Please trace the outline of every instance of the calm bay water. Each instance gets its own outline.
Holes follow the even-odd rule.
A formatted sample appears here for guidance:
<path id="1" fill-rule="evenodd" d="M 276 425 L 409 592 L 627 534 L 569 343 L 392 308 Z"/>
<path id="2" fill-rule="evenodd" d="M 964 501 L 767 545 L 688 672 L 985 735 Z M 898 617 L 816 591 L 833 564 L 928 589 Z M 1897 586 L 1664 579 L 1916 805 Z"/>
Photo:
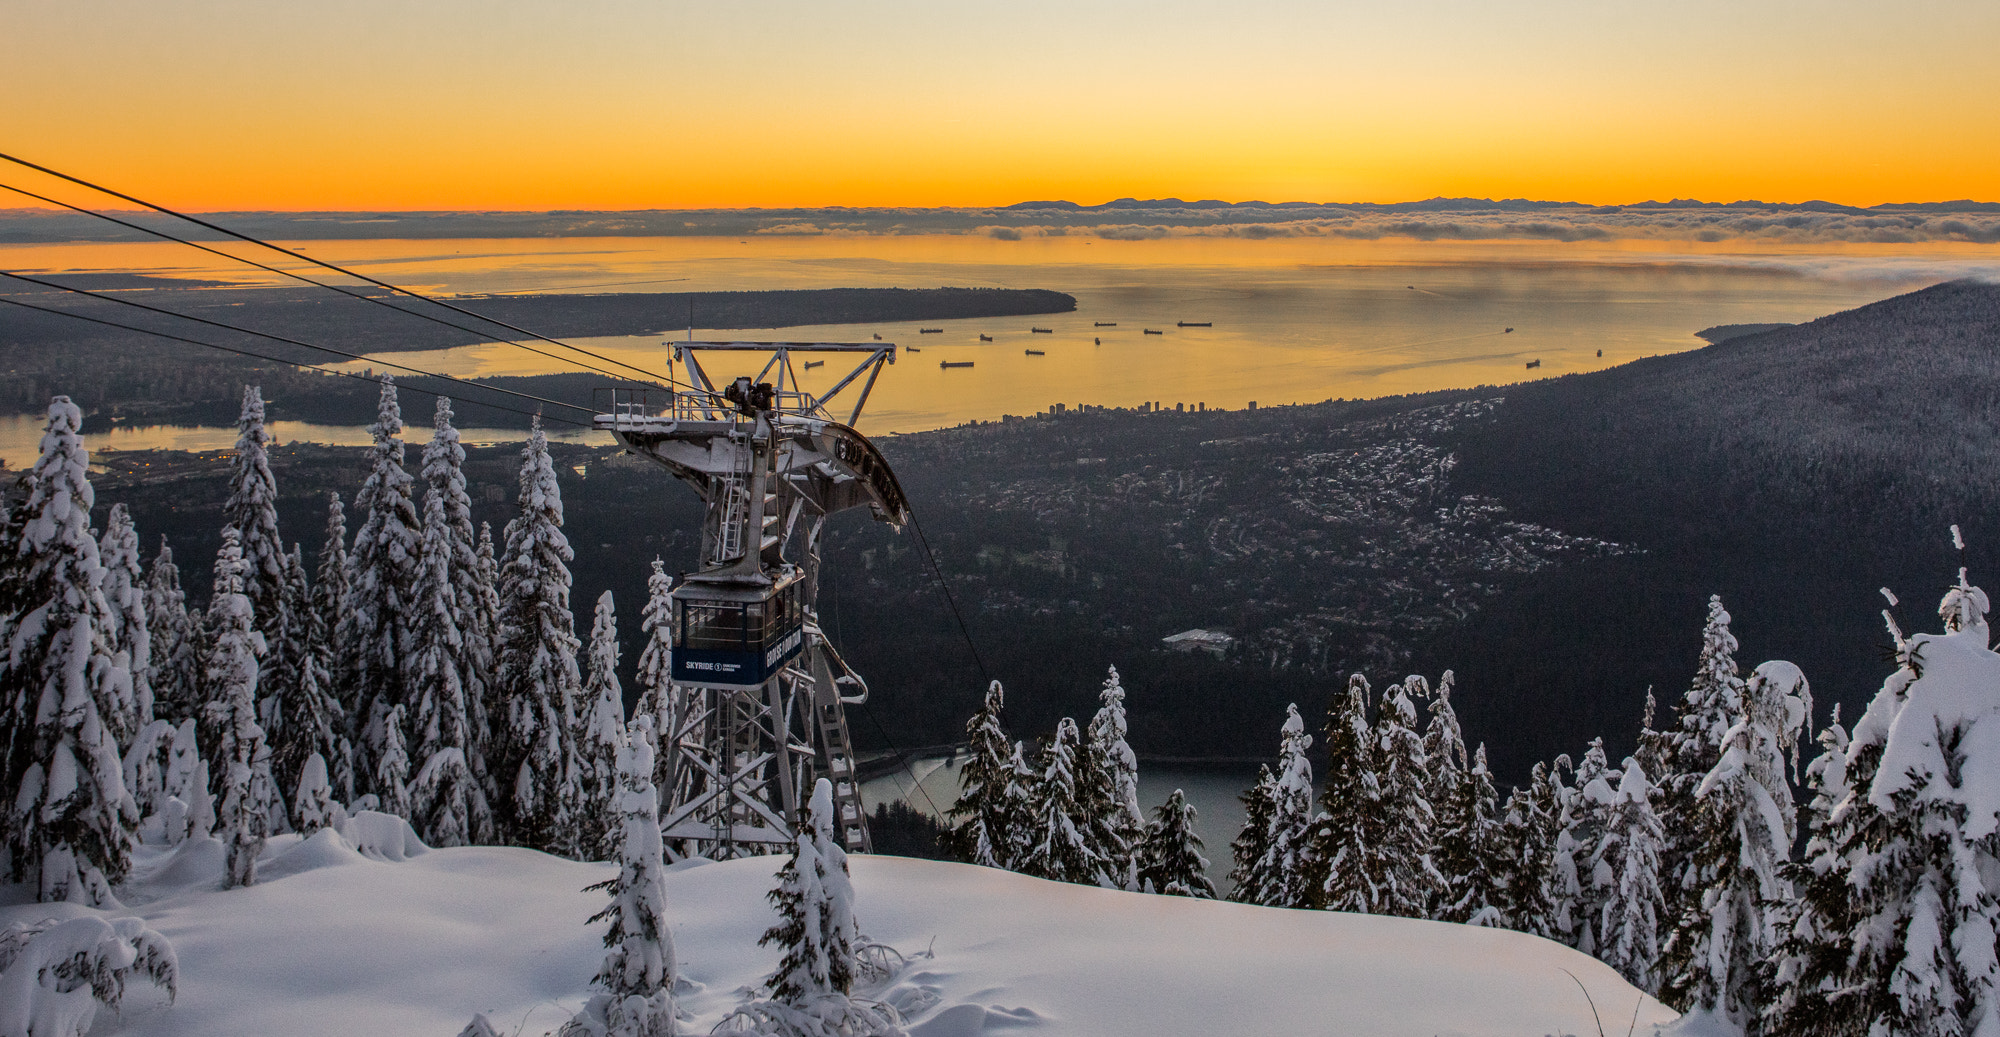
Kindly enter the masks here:
<path id="1" fill-rule="evenodd" d="M 944 332 L 920 336 L 917 325 L 898 323 L 725 331 L 694 327 L 694 338 L 872 341 L 873 334 L 909 349 L 878 384 L 861 425 L 870 433 L 907 432 L 1079 403 L 1128 406 L 1148 401 L 1235 408 L 1509 383 L 1530 375 L 1548 377 L 1701 346 L 1692 332 L 1716 324 L 1806 320 L 1952 277 L 2000 278 L 2000 247 L 1952 244 L 1767 247 L 1745 244 L 1349 241 L 1332 239 L 1171 238 L 1144 242 L 1054 236 L 1012 242 L 972 236 L 609 238 L 452 241 L 314 241 L 294 247 L 391 281 L 442 294 L 538 291 L 710 291 L 769 288 L 987 286 L 1056 289 L 1077 297 L 1077 312 L 1033 317 L 923 322 Z M 217 259 L 168 244 L 0 245 L 0 268 L 41 272 L 118 270 L 172 276 L 248 279 Z M 563 366 L 503 343 L 394 355 L 398 362 L 461 376 L 549 373 Z M 662 334 L 577 340 L 578 344 L 643 368 L 665 370 L 665 337 L 684 337 L 685 313 L 661 313 Z M 833 362 L 807 374 L 807 388 L 823 388 L 842 373 Z M 125 429 L 113 445 L 144 446 L 147 433 Z M 971 369 L 940 369 L 940 361 L 974 361 Z"/>

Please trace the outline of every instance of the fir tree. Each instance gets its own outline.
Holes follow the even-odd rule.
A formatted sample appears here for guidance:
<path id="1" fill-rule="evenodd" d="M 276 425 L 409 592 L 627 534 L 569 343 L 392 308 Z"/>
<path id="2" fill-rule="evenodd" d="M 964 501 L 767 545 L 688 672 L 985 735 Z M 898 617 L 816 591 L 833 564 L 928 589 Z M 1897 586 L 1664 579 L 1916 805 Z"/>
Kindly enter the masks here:
<path id="1" fill-rule="evenodd" d="M 124 503 L 111 507 L 100 543 L 100 556 L 105 572 L 103 594 L 115 622 L 108 635 L 114 655 L 113 672 L 122 671 L 130 686 L 118 695 L 131 701 L 131 711 L 114 726 L 114 733 L 125 744 L 153 720 L 154 704 L 150 678 L 151 662 L 151 640 L 146 609 L 144 579 L 140 564 L 138 537 Z"/>
<path id="2" fill-rule="evenodd" d="M 1370 912 L 1381 901 L 1388 863 L 1382 859 L 1380 789 L 1376 773 L 1377 748 L 1367 716 L 1370 687 L 1361 674 L 1351 675 L 1345 692 L 1329 705 L 1326 733 L 1328 760 L 1319 816 L 1314 820 L 1309 879 L 1311 906 L 1335 911 Z"/>
<path id="3" fill-rule="evenodd" d="M 980 710 L 966 724 L 968 755 L 960 773 L 960 796 L 947 813 L 953 825 L 941 838 L 947 851 L 960 860 L 988 867 L 1010 867 L 1015 834 L 1009 828 L 1016 815 L 1019 792 L 1012 760 L 1014 747 L 1000 723 L 1004 694 L 1000 681 L 991 681 Z"/>
<path id="4" fill-rule="evenodd" d="M 562 504 L 545 434 L 536 422 L 523 453 L 519 502 L 521 514 L 508 524 L 500 589 L 501 617 L 497 700 L 504 708 L 496 723 L 495 781 L 504 783 L 497 809 L 507 841 L 556 853 L 577 852 L 576 826 L 582 809 L 581 766 L 574 739 L 578 701 L 582 693 L 570 600 L 572 552 L 562 530 Z"/>
<path id="5" fill-rule="evenodd" d="M 34 881 L 42 901 L 71 900 L 102 906 L 113 904 L 111 887 L 126 876 L 139 810 L 123 784 L 123 765 L 113 726 L 135 714 L 129 674 L 119 673 L 110 637 L 119 620 L 103 596 L 105 574 L 88 516 L 95 497 L 88 480 L 88 458 L 79 433 L 82 412 L 66 396 L 52 400 L 38 460 L 29 476 L 10 580 L 18 606 L 0 628 L 9 649 L 0 672 L 0 751 L 5 751 L 0 814 L 14 881 Z"/>
<path id="6" fill-rule="evenodd" d="M 1022 872 L 1057 881 L 1095 885 L 1108 870 L 1108 862 L 1103 856 L 1099 845 L 1078 821 L 1086 817 L 1088 789 L 1079 788 L 1077 760 L 1080 736 L 1074 720 L 1064 717 L 1041 755 L 1041 773 L 1032 792 L 1032 816 L 1026 851 L 1016 868 Z"/>
<path id="7" fill-rule="evenodd" d="M 1197 812 L 1186 800 L 1182 790 L 1176 789 L 1159 809 L 1139 848 L 1138 882 L 1141 889 L 1158 894 L 1214 899 L 1217 892 L 1205 873 L 1210 863 L 1201 853 L 1203 843 L 1194 830 Z"/>
<path id="8" fill-rule="evenodd" d="M 411 815 L 410 760 L 402 736 L 404 706 L 398 705 L 390 708 L 381 728 L 382 743 L 375 762 L 376 769 L 372 777 L 374 803 L 376 810 L 408 819 Z"/>
<path id="9" fill-rule="evenodd" d="M 1411 676 L 1402 686 L 1392 685 L 1384 697 L 1377 726 L 1375 747 L 1380 777 L 1380 840 L 1378 851 L 1384 867 L 1373 913 L 1421 918 L 1442 880 L 1432 860 L 1435 815 L 1427 797 L 1427 764 L 1421 736 L 1417 735 L 1415 698 L 1424 698 L 1427 688 L 1422 676 Z"/>
<path id="10" fill-rule="evenodd" d="M 1609 822 L 1593 856 L 1593 869 L 1608 874 L 1611 883 L 1595 918 L 1597 955 L 1637 987 L 1648 991 L 1658 988 L 1654 968 L 1659 952 L 1663 902 L 1659 881 L 1659 856 L 1665 834 L 1650 803 L 1651 785 L 1636 760 L 1628 760 L 1614 795 Z"/>
<path id="11" fill-rule="evenodd" d="M 463 747 L 473 772 L 484 775 L 485 761 L 486 703 L 493 674 L 494 612 L 491 581 L 482 582 L 477 540 L 463 468 L 465 454 L 458 430 L 453 426 L 451 400 L 441 396 L 436 401 L 433 436 L 423 451 L 421 473 L 430 493 L 438 494 L 443 505 L 442 526 L 448 551 L 445 559 L 446 585 L 451 591 L 452 624 L 459 633 L 456 667 L 462 681 L 469 736 Z M 425 515 L 425 537 L 429 538 L 430 516 Z"/>
<path id="12" fill-rule="evenodd" d="M 1501 832 L 1502 858 L 1510 865 L 1503 878 L 1501 912 L 1510 928 L 1537 936 L 1554 937 L 1558 931 L 1554 884 L 1555 880 L 1554 850 L 1559 833 L 1559 799 L 1556 779 L 1547 763 L 1536 763 L 1532 771 L 1530 788 L 1513 790 Z"/>
<path id="13" fill-rule="evenodd" d="M 293 814 L 295 827 L 302 837 L 309 837 L 322 828 L 337 828 L 344 818 L 344 811 L 333 795 L 325 759 L 317 753 L 313 753 L 302 766 L 294 801 Z"/>
<path id="14" fill-rule="evenodd" d="M 176 726 L 168 721 L 156 719 L 148 723 L 130 742 L 124 755 L 122 771 L 124 784 L 128 794 L 132 796 L 141 820 L 139 834 L 142 841 L 159 841 L 162 835 L 160 818 L 165 805 L 166 795 L 162 756 L 171 746 Z"/>
<path id="15" fill-rule="evenodd" d="M 413 657 L 409 621 L 415 611 L 408 597 L 414 584 L 420 544 L 420 523 L 412 497 L 412 480 L 403 467 L 402 422 L 393 379 L 385 376 L 369 454 L 370 472 L 355 500 L 364 522 L 355 535 L 350 564 L 351 576 L 345 611 L 336 638 L 345 652 L 342 675 L 357 703 L 353 721 L 359 729 L 362 773 L 378 773 L 391 736 L 384 728 L 391 711 L 407 702 L 407 662 Z M 395 739 L 407 746 L 409 731 L 395 732 Z"/>
<path id="16" fill-rule="evenodd" d="M 334 692 L 349 720 L 355 720 L 361 704 L 352 682 L 352 654 L 344 638 L 352 633 L 354 627 L 345 617 L 351 603 L 350 588 L 351 563 L 347 547 L 344 508 L 339 494 L 329 492 L 328 497 L 328 516 L 312 587 L 312 607 L 323 633 L 324 651 Z"/>
<path id="17" fill-rule="evenodd" d="M 1809 836 L 1802 860 L 1781 868 L 1781 875 L 1793 886 L 1795 898 L 1777 906 L 1774 920 L 1778 943 L 1772 975 L 1772 1000 L 1765 1011 L 1765 1032 L 1782 1037 L 1859 1037 L 1869 1020 L 1846 981 L 1850 957 L 1849 935 L 1855 928 L 1854 898 L 1849 883 L 1849 863 L 1842 851 L 1851 839 L 1834 817 L 1851 818 L 1857 807 L 1848 773 L 1849 738 L 1836 703 L 1831 722 L 1817 737 L 1822 751 L 1806 769 L 1806 786 L 1811 792 L 1807 825 Z"/>
<path id="18" fill-rule="evenodd" d="M 648 600 L 643 612 L 641 628 L 647 639 L 638 660 L 635 682 L 640 688 L 634 715 L 650 716 L 661 748 L 656 758 L 655 786 L 660 796 L 662 811 L 673 807 L 672 754 L 676 751 L 686 708 L 671 679 L 671 656 L 673 633 L 671 588 L 673 579 L 667 575 L 663 560 L 655 558 L 648 581 Z"/>
<path id="19" fill-rule="evenodd" d="M 1796 835 L 1796 818 L 1785 766 L 1811 711 L 1811 694 L 1803 675 L 1790 663 L 1768 662 L 1758 667 L 1738 697 L 1736 720 L 1723 736 L 1723 751 L 1716 765 L 1696 791 L 1701 830 L 1711 834 L 1710 841 L 1695 847 L 1689 863 L 1699 874 L 1713 876 L 1698 903 L 1690 902 L 1670 939 L 1685 942 L 1685 960 L 1691 963 L 1689 972 L 1665 977 L 1674 998 L 1743 1026 L 1755 1026 L 1758 1013 L 1769 1000 L 1762 973 L 1778 942 L 1772 906 L 1791 898 L 1793 892 L 1781 873 Z"/>
<path id="20" fill-rule="evenodd" d="M 589 662 L 583 697 L 584 709 L 576 739 L 583 770 L 582 781 L 585 808 L 579 820 L 582 855 L 589 859 L 607 859 L 616 849 L 617 834 L 613 812 L 619 788 L 618 758 L 625 739 L 623 695 L 617 675 L 620 655 L 612 591 L 605 590 L 596 602 L 588 656 Z"/>
<path id="21" fill-rule="evenodd" d="M 1237 837 L 1231 843 L 1232 869 L 1227 877 L 1231 887 L 1228 900 L 1256 904 L 1263 892 L 1257 866 L 1264 858 L 1270 847 L 1271 823 L 1277 799 L 1276 779 L 1268 765 L 1260 765 L 1259 778 L 1253 786 L 1238 798 L 1243 803 L 1245 819 Z"/>
<path id="22" fill-rule="evenodd" d="M 1249 870 L 1246 883 L 1252 890 L 1249 902 L 1281 907 L 1304 907 L 1310 905 L 1314 824 L 1312 809 L 1313 780 L 1308 753 L 1311 742 L 1295 704 L 1288 704 L 1286 720 L 1281 730 L 1280 759 L 1274 775 L 1267 833 L 1264 839 L 1264 851 Z"/>
<path id="23" fill-rule="evenodd" d="M 410 789 L 409 816 L 421 839 L 432 846 L 452 846 L 491 841 L 493 822 L 482 784 L 473 773 L 466 755 L 472 740 L 463 670 L 463 641 L 456 619 L 452 537 L 442 494 L 434 488 L 427 493 L 417 581 L 410 594 L 415 610 L 409 624 L 415 654 L 408 667 L 413 716 L 414 760 L 422 761 Z"/>
<path id="24" fill-rule="evenodd" d="M 177 721 L 192 716 L 199 703 L 199 643 L 180 582 L 180 574 L 165 536 L 147 575 L 145 605 L 149 635 L 148 683 L 154 696 L 155 716 Z"/>
<path id="25" fill-rule="evenodd" d="M 345 734 L 346 717 L 331 691 L 320 618 L 312 607 L 301 548 L 296 545 L 285 557 L 285 587 L 282 599 L 290 619 L 277 642 L 268 653 L 262 672 L 284 671 L 289 677 L 261 700 L 260 717 L 271 750 L 271 773 L 281 783 L 300 773 L 308 758 L 316 754 L 333 762 L 343 790 L 352 788 L 351 750 Z"/>
<path id="26" fill-rule="evenodd" d="M 664 851 L 657 810 L 658 797 L 650 782 L 654 770 L 651 716 L 635 716 L 629 737 L 622 737 L 616 762 L 618 775 L 614 808 L 619 821 L 615 851 L 620 870 L 616 876 L 589 888 L 608 890 L 612 902 L 590 918 L 590 923 L 609 922 L 603 941 L 609 951 L 593 982 L 602 989 L 582 1015 L 593 1022 L 601 1018 L 604 1032 L 632 1037 L 665 1037 L 673 1031 L 672 990 L 676 965 L 673 944 L 665 916 Z"/>
<path id="27" fill-rule="evenodd" d="M 264 642 L 255 628 L 253 607 L 244 589 L 248 568 L 235 527 L 225 527 L 216 568 L 217 580 L 207 622 L 213 634 L 205 680 L 210 697 L 204 708 L 204 721 L 217 732 L 216 750 L 212 755 L 223 767 L 218 820 L 228 851 L 228 886 L 254 885 L 257 860 L 264 847 L 276 793 L 263 731 L 258 722 L 257 695 Z"/>
<path id="28" fill-rule="evenodd" d="M 495 771 L 492 758 L 497 749 L 497 721 L 506 712 L 499 700 L 499 640 L 501 632 L 498 590 L 499 572 L 490 524 L 481 522 L 475 542 L 474 563 L 471 581 L 476 607 L 478 627 L 487 631 L 476 648 L 475 663 L 484 666 L 483 694 L 468 700 L 468 714 L 472 718 L 476 765 L 488 790 L 489 801 L 498 803 L 500 778 Z"/>
<path id="29" fill-rule="evenodd" d="M 1661 864 L 1667 914 L 1678 930 L 1682 921 L 1697 917 L 1703 892 L 1713 884 L 1716 876 L 1702 872 L 1695 862 L 1696 849 L 1723 836 L 1704 827 L 1707 819 L 1697 808 L 1696 791 L 1721 757 L 1721 741 L 1737 711 L 1743 685 L 1733 656 L 1739 645 L 1730 630 L 1731 618 L 1717 594 L 1711 597 L 1695 674 L 1678 707 L 1676 721 L 1663 740 L 1662 772 L 1655 783 L 1659 791 L 1658 811 L 1668 838 Z M 1673 977 L 1690 975 L 1697 965 L 1688 956 L 1692 933 L 1666 940 L 1659 974 L 1665 983 L 1664 995 L 1669 1003 L 1682 1010 L 1689 1006 L 1678 1001 Z"/>
<path id="30" fill-rule="evenodd" d="M 1587 954 L 1598 954 L 1596 920 L 1611 890 L 1613 874 L 1598 866 L 1593 855 L 1603 840 L 1616 796 L 1601 737 L 1593 740 L 1575 774 L 1575 782 L 1563 798 L 1562 825 L 1556 844 L 1558 887 L 1558 924 L 1562 939 Z"/>
<path id="31" fill-rule="evenodd" d="M 243 593 L 249 598 L 257 628 L 268 644 L 276 644 L 283 636 L 289 617 L 282 600 L 285 583 L 285 550 L 279 534 L 276 507 L 277 491 L 268 456 L 269 437 L 265 428 L 265 410 L 259 386 L 245 386 L 232 465 L 231 494 L 223 508 L 224 523 L 238 531 L 245 564 Z"/>
<path id="32" fill-rule="evenodd" d="M 1431 903 L 1426 906 L 1425 917 L 1442 918 L 1452 899 L 1449 887 L 1454 872 L 1440 856 L 1449 829 L 1455 854 L 1469 846 L 1469 819 L 1474 800 L 1468 788 L 1470 763 L 1458 718 L 1450 701 L 1455 681 L 1453 671 L 1445 670 L 1428 702 L 1429 719 L 1423 738 L 1423 753 L 1429 771 L 1424 794 L 1434 813 L 1433 843 L 1438 845 L 1434 857 L 1442 879 L 1433 887 Z M 1490 824 L 1494 807 L 1489 781 L 1485 817 Z"/>
<path id="33" fill-rule="evenodd" d="M 1939 607 L 1946 633 L 1905 638 L 1885 611 L 1899 664 L 1858 721 L 1839 761 L 1819 769 L 1819 800 L 1837 795 L 1808 848 L 1807 866 L 1814 872 L 1788 918 L 1789 946 L 1782 945 L 1777 976 L 1788 985 L 1773 998 L 1769 1019 L 1774 1033 L 1906 1037 L 2000 1032 L 2000 977 L 1996 977 L 1995 946 L 2000 910 L 1983 876 L 2000 869 L 1994 789 L 2000 788 L 2000 755 L 1992 751 L 1990 729 L 2000 725 L 2000 657 L 1990 650 L 1987 597 L 1961 574 Z"/>
<path id="34" fill-rule="evenodd" d="M 177 845 L 186 840 L 208 838 L 213 831 L 216 819 L 208 765 L 200 755 L 196 719 L 189 718 L 181 721 L 174 734 L 163 788 L 168 798 L 164 814 L 164 835 L 168 845 Z"/>
<path id="35" fill-rule="evenodd" d="M 1109 861 L 1113 886 L 1136 890 L 1136 848 L 1148 829 L 1138 798 L 1137 759 L 1126 740 L 1127 724 L 1122 686 L 1117 670 L 1112 666 L 1100 692 L 1101 707 L 1089 725 L 1089 757 L 1097 788 L 1095 798 L 1106 805 L 1101 825 L 1104 832 L 1103 852 Z"/>
<path id="36" fill-rule="evenodd" d="M 849 994 L 856 970 L 855 951 L 859 936 L 853 913 L 853 893 L 848 874 L 846 855 L 833 833 L 833 810 L 830 781 L 818 779 L 790 859 L 778 874 L 779 885 L 768 895 L 781 920 L 763 935 L 759 945 L 776 945 L 783 950 L 780 965 L 767 982 L 774 1000 L 801 1006 L 820 996 Z M 1065 720 L 1073 753 L 1076 736 L 1074 722 Z"/>
<path id="37" fill-rule="evenodd" d="M 1470 767 L 1437 804 L 1436 865 L 1443 878 L 1431 917 L 1445 921 L 1502 927 L 1510 923 L 1502 908 L 1508 899 L 1502 866 L 1505 841 L 1502 822 L 1496 817 L 1497 796 L 1487 764 L 1484 744 L 1478 746 Z"/>

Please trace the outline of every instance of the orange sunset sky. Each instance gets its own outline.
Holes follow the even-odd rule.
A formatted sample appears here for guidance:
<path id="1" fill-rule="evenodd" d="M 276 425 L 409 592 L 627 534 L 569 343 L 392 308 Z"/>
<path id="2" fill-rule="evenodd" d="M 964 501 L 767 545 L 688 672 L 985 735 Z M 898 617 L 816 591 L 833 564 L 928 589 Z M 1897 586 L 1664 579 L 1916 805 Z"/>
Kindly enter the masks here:
<path id="1" fill-rule="evenodd" d="M 2000 198 L 2000 3 L 1733 0 L 1461 2 L 1015 0 L 1011 2 L 526 0 L 173 0 L 0 0 L 0 150 L 193 209 L 488 209 L 994 205 L 1044 197 L 1096 202 L 1120 196 L 1329 201 L 1400 201 L 1442 194 L 1616 202 L 1675 197 L 1851 203 Z M 1 181 L 39 189 L 48 182 L 9 172 Z"/>

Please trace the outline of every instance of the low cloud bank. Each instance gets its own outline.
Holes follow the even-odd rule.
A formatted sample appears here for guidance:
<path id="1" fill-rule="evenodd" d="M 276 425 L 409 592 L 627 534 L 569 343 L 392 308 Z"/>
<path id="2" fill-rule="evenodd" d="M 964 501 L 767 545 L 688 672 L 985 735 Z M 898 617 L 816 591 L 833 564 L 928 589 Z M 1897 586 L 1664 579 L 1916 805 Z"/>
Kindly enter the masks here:
<path id="1" fill-rule="evenodd" d="M 1388 205 L 1340 205 L 1122 200 L 1093 206 L 1039 201 L 1000 208 L 760 209 L 518 213 L 506 212 L 212 213 L 216 221 L 251 233 L 294 239 L 604 236 L 876 235 L 963 234 L 1012 241 L 1054 236 L 1084 236 L 1112 240 L 1146 240 L 1179 237 L 1294 238 L 1595 241 L 1622 239 L 1710 242 L 1741 240 L 1779 244 L 1862 243 L 2000 243 L 2000 203 L 1950 202 L 1856 208 L 1816 202 L 1794 204 L 1666 202 L 1597 206 L 1517 200 L 1443 199 Z M 0 242 L 131 240 L 141 235 L 78 215 L 40 210 L 0 210 Z M 161 220 L 149 214 L 120 215 L 140 224 Z"/>

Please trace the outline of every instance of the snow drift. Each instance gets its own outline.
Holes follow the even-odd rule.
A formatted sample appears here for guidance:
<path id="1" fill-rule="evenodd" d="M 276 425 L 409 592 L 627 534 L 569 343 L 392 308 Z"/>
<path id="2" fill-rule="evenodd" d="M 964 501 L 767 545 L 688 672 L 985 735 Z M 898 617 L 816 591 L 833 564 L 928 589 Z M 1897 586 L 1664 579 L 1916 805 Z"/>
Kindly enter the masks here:
<path id="1" fill-rule="evenodd" d="M 857 855 L 850 861 L 863 931 L 910 957 L 898 975 L 855 993 L 897 1005 L 918 1037 L 964 1037 L 985 1032 L 1098 1035 L 1291 1033 L 1521 1035 L 1597 1033 L 1623 1029 L 1636 1013 L 1641 1032 L 1674 1016 L 1600 962 L 1552 942 L 1511 932 L 1395 918 L 1265 908 L 1060 884 L 968 865 Z M 519 848 L 437 848 L 395 862 L 365 855 L 328 829 L 311 838 L 273 837 L 253 887 L 224 890 L 225 854 L 215 840 L 195 840 L 173 849 L 140 848 L 122 908 L 98 913 L 107 918 L 134 916 L 169 940 L 179 960 L 179 997 L 171 1007 L 135 988 L 118 1014 L 101 1012 L 92 1035 L 451 1035 L 484 1012 L 502 1034 L 542 1035 L 564 1023 L 588 997 L 603 956 L 601 927 L 585 924 L 605 899 L 583 888 L 611 876 L 612 864 L 578 863 Z M 705 1034 L 771 972 L 776 957 L 756 939 L 774 918 L 764 899 L 783 857 L 679 865 L 666 877 L 669 918 L 681 965 L 681 1032 Z M 91 913 L 74 905 L 36 905 L 29 887 L 0 887 L 0 925 Z"/>

